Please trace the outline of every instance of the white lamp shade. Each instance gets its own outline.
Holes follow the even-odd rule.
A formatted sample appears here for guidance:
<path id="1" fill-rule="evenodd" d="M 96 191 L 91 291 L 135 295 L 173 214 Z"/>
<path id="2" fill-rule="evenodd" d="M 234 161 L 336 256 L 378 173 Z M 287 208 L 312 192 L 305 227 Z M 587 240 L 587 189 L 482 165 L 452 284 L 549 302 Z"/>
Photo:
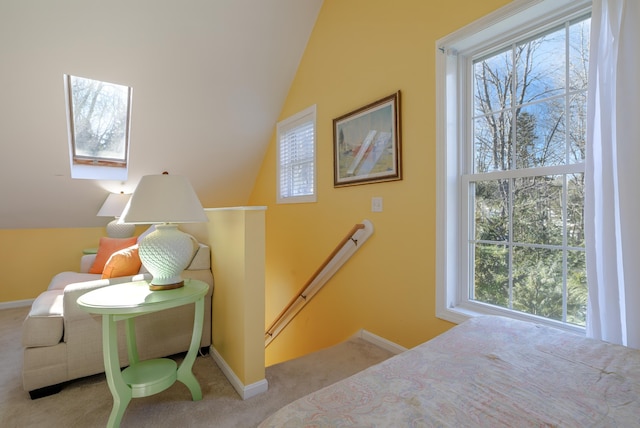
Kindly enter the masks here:
<path id="1" fill-rule="evenodd" d="M 112 238 L 125 238 L 133 236 L 135 232 L 135 225 L 118 223 L 118 219 L 126 206 L 131 196 L 130 194 L 118 193 L 110 193 L 97 214 L 97 216 L 106 217 L 114 217 L 114 220 L 108 223 L 106 227 L 107 235 Z"/>
<path id="2" fill-rule="evenodd" d="M 120 217 L 131 196 L 130 194 L 118 193 L 110 193 L 98 212 L 96 216 L 107 217 Z"/>
<path id="3" fill-rule="evenodd" d="M 142 177 L 132 196 L 120 217 L 120 222 L 124 223 L 143 224 L 177 223 L 188 223 L 207 222 L 208 219 L 198 198 L 187 178 L 182 176 L 164 174 L 162 175 L 151 175 Z"/>

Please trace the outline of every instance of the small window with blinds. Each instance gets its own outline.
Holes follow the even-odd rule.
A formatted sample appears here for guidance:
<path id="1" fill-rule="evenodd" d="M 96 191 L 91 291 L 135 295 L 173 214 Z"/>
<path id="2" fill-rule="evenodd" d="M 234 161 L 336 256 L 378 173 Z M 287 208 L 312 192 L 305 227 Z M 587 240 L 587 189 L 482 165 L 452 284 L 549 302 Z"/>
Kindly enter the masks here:
<path id="1" fill-rule="evenodd" d="M 293 203 L 316 202 L 315 139 L 316 111 L 316 106 L 314 105 L 282 121 L 277 124 L 277 203 Z"/>

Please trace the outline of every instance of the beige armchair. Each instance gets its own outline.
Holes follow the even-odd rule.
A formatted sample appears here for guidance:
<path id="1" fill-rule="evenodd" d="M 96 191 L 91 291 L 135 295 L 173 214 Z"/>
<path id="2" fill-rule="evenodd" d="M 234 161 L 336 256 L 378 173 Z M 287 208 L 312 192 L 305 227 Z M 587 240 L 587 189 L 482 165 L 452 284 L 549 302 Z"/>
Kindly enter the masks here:
<path id="1" fill-rule="evenodd" d="M 104 372 L 101 319 L 100 315 L 92 315 L 78 308 L 76 302 L 79 296 L 91 290 L 118 283 L 151 278 L 143 266 L 137 275 L 106 279 L 101 279 L 101 275 L 88 273 L 96 255 L 83 255 L 81 262 L 81 272 L 63 272 L 54 276 L 47 289 L 36 298 L 23 324 L 22 344 L 24 348 L 23 373 L 23 386 L 33 399 L 58 392 L 66 381 Z M 187 351 L 191 340 L 194 315 L 194 305 L 185 305 L 178 308 L 142 316 L 135 321 L 139 355 L 142 359 L 163 357 Z M 209 283 L 210 289 L 205 298 L 205 316 L 201 347 L 207 349 L 211 344 L 211 307 L 213 287 L 209 247 L 200 243 L 190 265 L 183 273 L 183 278 L 197 279 Z M 121 368 L 128 365 L 123 325 L 119 332 L 120 358 Z"/>

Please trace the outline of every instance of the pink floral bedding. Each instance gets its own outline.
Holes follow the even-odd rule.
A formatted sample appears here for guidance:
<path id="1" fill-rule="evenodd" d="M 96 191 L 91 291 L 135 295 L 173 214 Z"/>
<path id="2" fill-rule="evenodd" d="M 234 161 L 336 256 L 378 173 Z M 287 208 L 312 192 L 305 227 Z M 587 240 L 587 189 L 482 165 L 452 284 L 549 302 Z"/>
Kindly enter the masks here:
<path id="1" fill-rule="evenodd" d="M 588 339 L 548 327 L 500 317 L 481 317 L 472 319 L 427 342 L 346 379 L 302 398 L 282 408 L 263 422 L 260 427 L 486 427 L 640 427 L 640 351 Z"/>

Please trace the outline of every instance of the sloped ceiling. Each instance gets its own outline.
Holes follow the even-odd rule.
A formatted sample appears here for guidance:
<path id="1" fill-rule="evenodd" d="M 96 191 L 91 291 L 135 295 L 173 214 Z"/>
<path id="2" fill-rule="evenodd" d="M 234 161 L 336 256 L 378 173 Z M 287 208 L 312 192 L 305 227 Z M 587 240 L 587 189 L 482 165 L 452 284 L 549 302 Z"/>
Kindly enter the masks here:
<path id="1" fill-rule="evenodd" d="M 246 204 L 281 109 L 323 0 L 118 0 L 109 2 L 93 0 L 1 0 L 0 6 L 0 229 L 58 227 L 96 227 L 111 220 L 95 216 L 110 191 L 131 193 L 142 175 L 166 172 L 188 176 L 205 208 Z M 126 182 L 83 180 L 71 179 L 70 173 L 63 80 L 64 73 L 133 86 L 133 101 L 129 176 Z"/>

